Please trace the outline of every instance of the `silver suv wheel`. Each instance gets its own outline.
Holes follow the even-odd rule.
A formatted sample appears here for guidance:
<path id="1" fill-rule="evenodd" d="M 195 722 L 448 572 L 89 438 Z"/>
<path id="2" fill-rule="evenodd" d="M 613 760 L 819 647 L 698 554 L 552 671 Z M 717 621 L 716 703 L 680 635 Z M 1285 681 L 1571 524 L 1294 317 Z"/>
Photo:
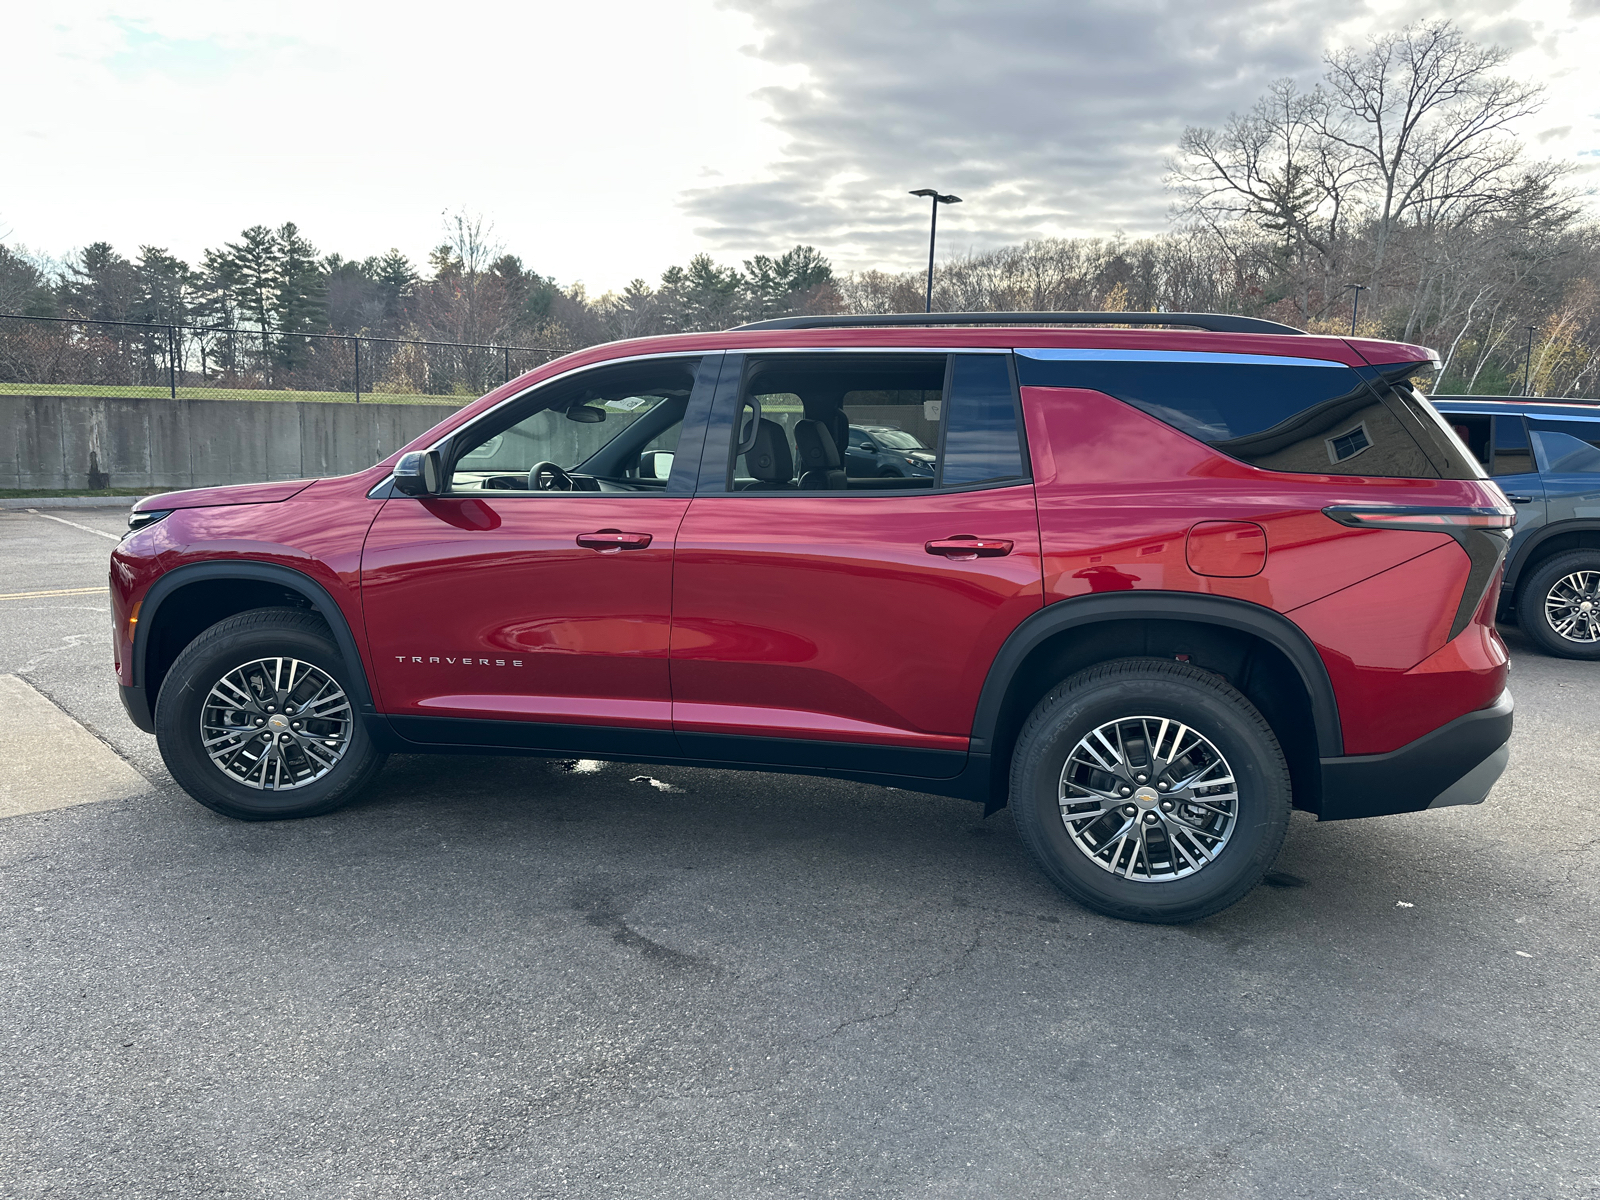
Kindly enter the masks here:
<path id="1" fill-rule="evenodd" d="M 1545 616 L 1552 630 L 1563 639 L 1583 645 L 1600 643 L 1600 570 L 1579 570 L 1566 575 L 1555 582 L 1546 593 L 1544 602 Z"/>
<path id="2" fill-rule="evenodd" d="M 1238 793 L 1233 772 L 1224 756 L 1208 738 L 1181 722 L 1154 716 L 1126 716 L 1101 724 L 1080 739 L 1067 758 L 1059 780 L 1060 817 L 1075 847 L 1104 871 L 1135 882 L 1156 883 L 1188 877 L 1208 866 L 1228 843 L 1237 822 Z"/>
<path id="3" fill-rule="evenodd" d="M 301 788 L 322 778 L 334 768 L 350 747 L 353 713 L 347 696 L 334 678 L 321 668 L 295 658 L 259 658 L 229 670 L 210 688 L 199 714 L 201 741 L 211 762 L 233 781 L 262 791 L 283 791 Z"/>

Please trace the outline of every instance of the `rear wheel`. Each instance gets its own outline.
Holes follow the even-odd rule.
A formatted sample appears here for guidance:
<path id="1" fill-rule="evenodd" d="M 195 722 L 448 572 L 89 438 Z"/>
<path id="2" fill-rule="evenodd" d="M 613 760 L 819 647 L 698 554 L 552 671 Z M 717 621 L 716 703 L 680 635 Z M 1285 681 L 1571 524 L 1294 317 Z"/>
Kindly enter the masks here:
<path id="1" fill-rule="evenodd" d="M 322 815 L 353 799 L 381 768 L 386 757 L 372 744 L 357 712 L 349 684 L 350 672 L 322 619 L 295 608 L 258 609 L 228 618 L 208 629 L 183 650 L 162 682 L 155 715 L 158 747 L 175 780 L 196 800 L 221 814 L 248 821 Z"/>
<path id="2" fill-rule="evenodd" d="M 1521 588 L 1517 608 L 1518 625 L 1546 652 L 1563 657 L 1591 660 L 1600 659 L 1600 550 L 1585 549 L 1555 555 L 1534 569 Z"/>
<path id="3" fill-rule="evenodd" d="M 1010 804 L 1020 835 L 1049 877 L 1072 898 L 1107 915 L 1136 921 L 1176 923 L 1198 920 L 1233 904 L 1253 888 L 1274 861 L 1286 832 L 1291 800 L 1287 763 L 1271 729 L 1249 700 L 1221 678 L 1183 663 L 1156 659 L 1129 659 L 1088 668 L 1056 687 L 1038 704 L 1021 731 L 1012 762 Z"/>

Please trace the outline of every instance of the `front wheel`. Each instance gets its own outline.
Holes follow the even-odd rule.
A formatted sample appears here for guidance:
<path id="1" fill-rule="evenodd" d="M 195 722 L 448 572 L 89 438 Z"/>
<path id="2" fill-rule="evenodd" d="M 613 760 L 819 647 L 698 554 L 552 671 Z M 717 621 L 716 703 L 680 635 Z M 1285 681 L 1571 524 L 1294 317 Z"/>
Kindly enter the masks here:
<path id="1" fill-rule="evenodd" d="M 1070 677 L 1039 702 L 1019 735 L 1011 767 L 1010 804 L 1020 835 L 1047 875 L 1072 898 L 1108 916 L 1145 922 L 1180 923 L 1204 918 L 1238 901 L 1254 887 L 1272 864 L 1286 835 L 1291 795 L 1287 763 L 1271 727 L 1246 697 L 1221 678 L 1181 662 L 1131 658 L 1092 667 Z"/>
<path id="2" fill-rule="evenodd" d="M 1522 630 L 1546 652 L 1557 656 L 1587 660 L 1600 659 L 1600 550 L 1584 549 L 1556 555 L 1538 566 L 1527 579 L 1520 591 L 1517 607 L 1518 623 Z"/>
<path id="3" fill-rule="evenodd" d="M 163 680 L 156 705 L 155 722 L 159 749 L 173 777 L 195 800 L 221 814 L 243 820 L 284 819 L 324 814 L 353 799 L 381 769 L 386 756 L 373 745 L 357 712 L 350 685 L 350 672 L 322 619 L 299 609 L 272 608 L 249 611 L 223 620 L 206 630 L 182 651 Z"/>

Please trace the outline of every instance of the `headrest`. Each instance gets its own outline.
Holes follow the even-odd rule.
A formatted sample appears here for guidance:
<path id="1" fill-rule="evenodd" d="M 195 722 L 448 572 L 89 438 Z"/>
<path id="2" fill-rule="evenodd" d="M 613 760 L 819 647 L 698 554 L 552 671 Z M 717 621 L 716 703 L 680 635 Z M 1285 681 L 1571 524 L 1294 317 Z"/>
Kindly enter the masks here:
<path id="1" fill-rule="evenodd" d="M 823 422 L 818 420 L 802 419 L 796 423 L 794 431 L 796 448 L 802 471 L 823 471 L 839 469 L 841 459 L 833 433 Z"/>
<path id="2" fill-rule="evenodd" d="M 774 421 L 763 418 L 758 423 L 754 444 L 745 456 L 747 468 L 755 479 L 765 482 L 789 482 L 794 476 L 793 460 L 787 437 L 781 425 Z"/>

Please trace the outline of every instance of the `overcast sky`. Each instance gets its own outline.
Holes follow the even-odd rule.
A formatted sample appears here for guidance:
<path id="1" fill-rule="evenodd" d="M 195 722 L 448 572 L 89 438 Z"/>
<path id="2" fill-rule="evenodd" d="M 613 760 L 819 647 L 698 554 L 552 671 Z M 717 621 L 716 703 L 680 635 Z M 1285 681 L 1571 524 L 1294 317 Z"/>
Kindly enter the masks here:
<path id="1" fill-rule="evenodd" d="M 1479 39 L 1512 48 L 1511 74 L 1546 82 L 1550 103 L 1521 130 L 1539 153 L 1573 159 L 1600 183 L 1600 0 L 1471 0 L 1445 5 L 1399 0 L 738 0 L 396 3 L 86 0 L 7 6 L 7 62 L 0 81 L 0 239 L 54 257 L 101 239 L 132 255 L 140 244 L 160 245 L 191 261 L 249 225 L 294 220 L 321 250 L 359 257 L 397 246 L 420 262 L 442 237 L 445 211 L 474 210 L 493 222 L 496 238 L 534 269 L 600 293 L 706 250 L 726 262 L 811 242 L 843 268 L 916 269 L 926 251 L 926 206 L 905 191 L 931 185 L 965 199 L 940 213 L 940 257 L 1046 234 L 1149 233 L 1166 227 L 1163 163 L 1185 124 L 1219 124 L 1282 75 L 1315 82 L 1322 53 L 1423 17 L 1452 16 Z"/>

